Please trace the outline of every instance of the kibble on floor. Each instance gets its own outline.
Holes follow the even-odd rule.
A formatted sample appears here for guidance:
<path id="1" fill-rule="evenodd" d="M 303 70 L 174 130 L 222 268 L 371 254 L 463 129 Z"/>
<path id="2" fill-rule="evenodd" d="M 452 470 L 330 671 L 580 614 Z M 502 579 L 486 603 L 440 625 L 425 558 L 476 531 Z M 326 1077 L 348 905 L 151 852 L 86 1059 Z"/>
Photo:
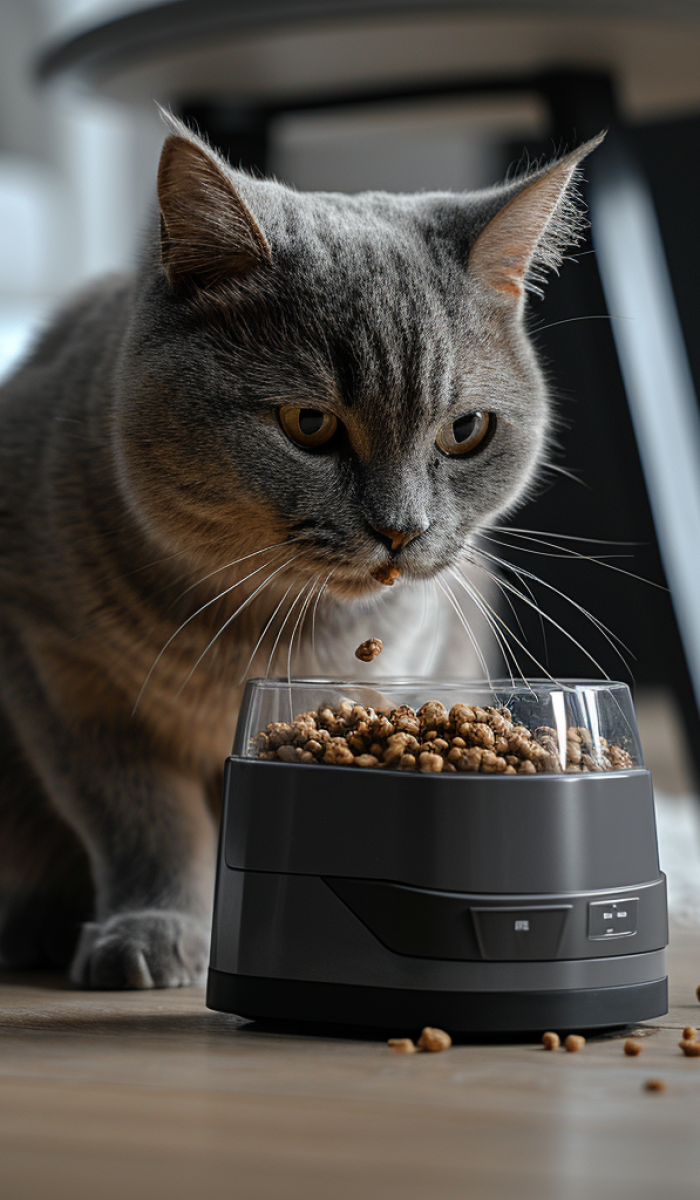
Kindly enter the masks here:
<path id="1" fill-rule="evenodd" d="M 411 1054 L 416 1053 L 418 1048 L 410 1038 L 392 1038 L 388 1040 L 388 1046 L 397 1052 Z"/>
<path id="2" fill-rule="evenodd" d="M 422 1031 L 417 1044 L 423 1050 L 431 1052 L 439 1052 L 450 1048 L 452 1044 L 452 1040 L 449 1034 L 440 1029 L 429 1027 L 425 1027 Z"/>
<path id="3" fill-rule="evenodd" d="M 679 1046 L 686 1057 L 700 1057 L 700 1041 L 693 1039 L 683 1039 L 679 1042 Z"/>

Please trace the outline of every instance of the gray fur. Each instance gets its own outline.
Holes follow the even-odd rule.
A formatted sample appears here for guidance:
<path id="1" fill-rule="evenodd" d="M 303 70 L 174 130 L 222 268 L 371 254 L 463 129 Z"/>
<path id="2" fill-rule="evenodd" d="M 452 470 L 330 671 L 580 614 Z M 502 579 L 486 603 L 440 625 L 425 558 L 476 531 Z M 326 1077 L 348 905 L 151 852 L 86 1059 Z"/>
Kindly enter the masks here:
<path id="1" fill-rule="evenodd" d="M 522 286 L 536 286 L 543 268 L 555 267 L 580 222 L 568 188 L 585 149 L 554 167 L 476 195 L 305 194 L 230 170 L 186 131 L 177 131 L 209 158 L 224 206 L 228 187 L 235 192 L 237 229 L 252 221 L 235 271 L 198 270 L 202 236 L 182 256 L 164 198 L 163 244 L 154 226 L 137 275 L 97 285 L 59 316 L 0 395 L 0 736 L 0 952 L 6 961 L 27 964 L 72 954 L 81 920 L 86 922 L 73 964 L 73 979 L 91 987 L 169 986 L 191 982 L 204 968 L 212 892 L 216 810 L 222 764 L 232 737 L 242 674 L 267 620 L 300 597 L 280 638 L 277 669 L 286 672 L 289 641 L 304 601 L 331 571 L 315 620 L 319 650 L 314 661 L 308 620 L 298 631 L 293 670 L 353 673 L 352 649 L 364 637 L 381 631 L 388 650 L 366 675 L 426 670 L 432 654 L 433 633 L 420 634 L 421 586 L 464 557 L 478 530 L 523 501 L 545 452 L 552 421 L 545 382 L 524 327 L 523 297 L 497 290 L 491 220 L 551 170 L 560 170 L 559 194 L 527 247 Z M 276 416 L 280 404 L 332 408 L 352 432 L 332 449 L 312 453 L 290 442 Z M 465 459 L 445 457 L 434 444 L 439 427 L 479 408 L 496 415 L 496 433 L 483 451 Z M 393 557 L 403 576 L 393 588 L 382 587 L 370 574 L 387 561 L 388 549 L 375 528 L 424 531 Z M 456 658 L 448 621 L 437 632 L 436 673 Z M 277 621 L 250 665 L 250 673 L 264 673 Z M 474 657 L 465 652 L 461 674 L 476 674 Z M 227 228 L 223 209 L 210 228 Z"/>

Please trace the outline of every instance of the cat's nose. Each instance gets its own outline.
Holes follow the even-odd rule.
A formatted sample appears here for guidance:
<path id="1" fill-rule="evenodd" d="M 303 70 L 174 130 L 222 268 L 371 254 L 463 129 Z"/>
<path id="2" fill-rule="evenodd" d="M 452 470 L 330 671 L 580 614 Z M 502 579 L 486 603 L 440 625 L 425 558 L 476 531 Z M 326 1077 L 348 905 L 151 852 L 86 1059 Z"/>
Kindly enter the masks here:
<path id="1" fill-rule="evenodd" d="M 392 552 L 396 552 L 408 545 L 413 540 L 419 536 L 424 530 L 420 528 L 416 529 L 410 529 L 404 531 L 393 529 L 380 528 L 373 524 L 372 526 L 381 538 L 387 542 Z"/>

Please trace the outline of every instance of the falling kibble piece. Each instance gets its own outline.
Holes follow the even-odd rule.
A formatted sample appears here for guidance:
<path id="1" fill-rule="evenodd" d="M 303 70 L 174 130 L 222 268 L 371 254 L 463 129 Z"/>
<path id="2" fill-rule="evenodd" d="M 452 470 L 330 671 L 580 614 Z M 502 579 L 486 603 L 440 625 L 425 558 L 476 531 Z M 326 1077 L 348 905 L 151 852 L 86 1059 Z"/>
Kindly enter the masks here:
<path id="1" fill-rule="evenodd" d="M 657 1079 L 650 1079 L 645 1081 L 644 1086 L 645 1091 L 661 1093 L 667 1091 L 667 1085 L 663 1080 Z"/>
<path id="2" fill-rule="evenodd" d="M 423 1050 L 433 1052 L 438 1052 L 448 1049 L 452 1044 L 451 1036 L 442 1030 L 430 1027 L 425 1027 L 422 1032 L 418 1040 L 418 1046 Z"/>
<path id="3" fill-rule="evenodd" d="M 693 1040 L 697 1038 L 697 1032 L 695 1028 L 691 1026 L 686 1026 L 683 1030 L 682 1036 L 683 1040 Z"/>
<path id="4" fill-rule="evenodd" d="M 700 1041 L 683 1039 L 679 1042 L 679 1046 L 686 1057 L 700 1057 Z"/>
<path id="5" fill-rule="evenodd" d="M 696 996 L 699 1002 L 700 1002 L 700 984 L 696 989 Z"/>
<path id="6" fill-rule="evenodd" d="M 560 1047 L 560 1040 L 559 1035 L 555 1032 L 545 1032 L 542 1037 L 543 1048 L 550 1051 Z"/>
<path id="7" fill-rule="evenodd" d="M 567 1052 L 574 1053 L 581 1051 L 585 1045 L 586 1040 L 584 1036 L 573 1034 L 569 1034 L 565 1040 L 564 1045 Z"/>
<path id="8" fill-rule="evenodd" d="M 383 646 L 382 640 L 372 636 L 355 649 L 355 657 L 366 663 L 370 662 L 382 652 Z"/>
<path id="9" fill-rule="evenodd" d="M 623 1047 L 625 1055 L 632 1057 L 638 1056 L 642 1050 L 642 1043 L 634 1039 L 628 1038 L 625 1042 Z"/>
<path id="10" fill-rule="evenodd" d="M 388 1040 L 388 1046 L 395 1051 L 400 1053 L 411 1054 L 416 1053 L 418 1048 L 410 1038 L 392 1038 Z"/>

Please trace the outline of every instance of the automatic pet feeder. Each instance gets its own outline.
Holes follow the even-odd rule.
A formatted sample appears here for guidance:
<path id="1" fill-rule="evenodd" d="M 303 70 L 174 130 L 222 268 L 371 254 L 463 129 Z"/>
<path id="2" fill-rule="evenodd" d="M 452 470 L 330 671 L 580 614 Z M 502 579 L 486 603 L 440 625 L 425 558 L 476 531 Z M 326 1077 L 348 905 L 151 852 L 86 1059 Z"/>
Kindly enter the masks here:
<path id="1" fill-rule="evenodd" d="M 514 684 L 383 682 L 373 685 L 312 680 L 251 680 L 246 689 L 233 752 L 227 763 L 207 1003 L 212 1008 L 253 1018 L 348 1023 L 397 1031 L 435 1025 L 453 1032 L 576 1030 L 634 1023 L 667 1012 L 665 878 L 659 868 L 651 776 L 644 768 L 630 692 L 624 684 L 584 682 Z M 384 710 L 439 699 L 448 710 L 457 702 L 508 707 L 514 719 L 531 729 L 548 725 L 559 732 L 561 745 L 570 725 L 586 730 L 594 753 L 603 738 L 625 749 L 633 766 L 613 771 L 559 772 L 526 775 L 442 774 L 260 760 L 254 737 L 266 724 L 346 700 Z"/>

